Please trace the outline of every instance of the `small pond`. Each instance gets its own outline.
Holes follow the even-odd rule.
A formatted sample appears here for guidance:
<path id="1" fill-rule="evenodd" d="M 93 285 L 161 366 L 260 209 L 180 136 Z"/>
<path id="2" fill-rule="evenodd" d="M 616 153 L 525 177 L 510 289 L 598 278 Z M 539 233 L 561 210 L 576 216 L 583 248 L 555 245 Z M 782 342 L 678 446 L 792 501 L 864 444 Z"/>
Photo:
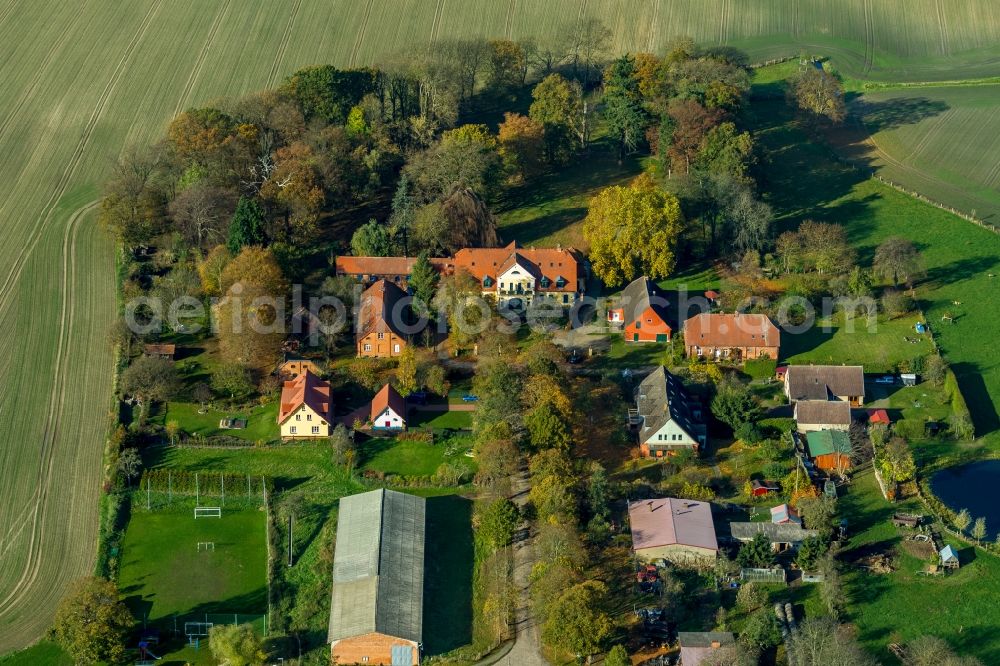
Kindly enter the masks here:
<path id="1" fill-rule="evenodd" d="M 983 516 L 987 521 L 988 539 L 993 540 L 1000 531 L 1000 460 L 986 460 L 943 470 L 934 474 L 931 480 L 931 486 L 935 495 L 950 508 L 956 512 L 964 508 L 968 510 L 973 520 Z"/>

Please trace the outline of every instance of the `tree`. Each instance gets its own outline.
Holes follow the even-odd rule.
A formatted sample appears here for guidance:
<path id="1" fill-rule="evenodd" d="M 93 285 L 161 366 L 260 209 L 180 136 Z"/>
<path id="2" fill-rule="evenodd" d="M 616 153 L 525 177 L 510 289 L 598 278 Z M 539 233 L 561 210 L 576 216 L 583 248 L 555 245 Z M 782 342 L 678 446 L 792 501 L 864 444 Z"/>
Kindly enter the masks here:
<path id="1" fill-rule="evenodd" d="M 750 614 L 740 634 L 740 642 L 747 647 L 757 650 L 766 650 L 777 646 L 782 640 L 781 630 L 774 612 L 770 607 L 763 607 Z"/>
<path id="2" fill-rule="evenodd" d="M 488 197 L 494 192 L 501 169 L 501 165 L 495 138 L 489 135 L 483 126 L 471 125 L 458 128 L 444 134 L 442 140 L 425 150 L 412 155 L 402 170 L 412 184 L 414 199 L 422 204 L 443 200 L 458 190 L 470 189 L 481 196 Z"/>
<path id="3" fill-rule="evenodd" d="M 820 590 L 822 599 L 825 603 L 828 611 L 832 617 L 840 617 L 847 603 L 847 598 L 839 566 L 832 553 L 829 552 L 818 561 L 817 566 L 819 572 L 823 577 L 823 582 Z"/>
<path id="4" fill-rule="evenodd" d="M 718 388 L 716 395 L 713 399 L 711 405 L 712 412 L 717 419 L 728 425 L 735 430 L 742 424 L 754 421 L 759 411 L 759 404 L 749 387 L 735 380 L 723 382 Z"/>
<path id="5" fill-rule="evenodd" d="M 404 256 L 409 254 L 409 232 L 414 223 L 417 206 L 411 191 L 409 178 L 404 174 L 399 179 L 391 204 L 391 214 L 389 220 L 389 225 L 393 235 L 402 238 Z"/>
<path id="6" fill-rule="evenodd" d="M 527 56 L 522 46 L 516 42 L 504 39 L 488 41 L 489 54 L 487 66 L 489 86 L 500 90 L 520 85 L 523 80 L 523 74 L 527 66 Z"/>
<path id="7" fill-rule="evenodd" d="M 882 296 L 881 302 L 883 311 L 891 318 L 896 318 L 909 313 L 915 309 L 915 304 L 912 298 L 904 292 L 898 291 L 891 289 L 887 289 Z"/>
<path id="8" fill-rule="evenodd" d="M 724 122 L 708 130 L 703 138 L 695 160 L 696 169 L 715 174 L 725 174 L 738 181 L 745 182 L 749 179 L 749 171 L 754 162 L 754 142 L 749 132 L 739 132 L 733 122 Z"/>
<path id="9" fill-rule="evenodd" d="M 550 402 L 543 402 L 525 414 L 524 423 L 527 428 L 531 445 L 537 450 L 548 448 L 554 448 L 562 450 L 569 450 L 572 440 L 569 424 L 564 419 L 560 413 L 554 408 Z"/>
<path id="10" fill-rule="evenodd" d="M 925 359 L 922 374 L 925 379 L 932 382 L 935 386 L 942 387 L 947 376 L 948 368 L 947 362 L 938 354 L 932 354 Z"/>
<path id="11" fill-rule="evenodd" d="M 594 273 L 606 284 L 611 287 L 630 282 L 638 275 L 646 275 L 656 279 L 668 277 L 674 269 L 676 260 L 675 250 L 683 225 L 679 201 L 675 196 L 656 187 L 647 175 L 642 175 L 629 186 L 614 186 L 604 189 L 590 201 L 587 216 L 584 221 L 583 234 L 591 249 L 590 257 Z"/>
<path id="12" fill-rule="evenodd" d="M 197 248 L 205 247 L 205 243 L 216 243 L 222 241 L 224 222 L 233 210 L 233 194 L 228 190 L 199 181 L 182 190 L 169 204 L 169 211 L 178 230 L 189 244 Z"/>
<path id="13" fill-rule="evenodd" d="M 199 262 L 197 268 L 201 284 L 202 293 L 208 296 L 217 296 L 221 294 L 221 287 L 222 275 L 226 267 L 232 258 L 227 246 L 220 244 L 211 249 L 203 260 Z"/>
<path id="14" fill-rule="evenodd" d="M 54 631 L 57 642 L 70 654 L 77 664 L 96 664 L 101 662 L 120 663 L 126 658 L 126 641 L 134 623 L 131 613 L 120 599 L 119 592 L 114 583 L 97 577 L 88 577 L 77 580 L 72 584 L 57 608 L 54 623 Z"/>
<path id="15" fill-rule="evenodd" d="M 398 364 L 394 384 L 396 389 L 404 398 L 418 389 L 420 384 L 418 376 L 419 372 L 418 364 L 415 351 L 413 345 L 406 345 L 401 352 L 398 358 Z"/>
<path id="16" fill-rule="evenodd" d="M 173 363 L 169 360 L 153 357 L 143 356 L 136 359 L 123 373 L 121 381 L 121 389 L 123 394 L 134 397 L 141 404 L 152 402 L 165 401 L 173 397 L 179 389 L 181 383 Z"/>
<path id="17" fill-rule="evenodd" d="M 508 545 L 521 522 L 520 511 L 514 503 L 506 498 L 498 498 L 489 503 L 483 511 L 479 521 L 479 533 L 493 549 L 497 550 Z"/>
<path id="18" fill-rule="evenodd" d="M 486 442 L 477 447 L 477 456 L 478 468 L 475 478 L 476 485 L 488 491 L 503 490 L 500 486 L 509 485 L 509 480 L 517 471 L 521 460 L 521 456 L 514 444 L 508 440 L 497 439 Z"/>
<path id="19" fill-rule="evenodd" d="M 737 561 L 741 567 L 754 568 L 765 568 L 770 566 L 774 561 L 774 552 L 769 538 L 764 533 L 757 533 L 751 541 L 743 543 L 737 555 Z"/>
<path id="20" fill-rule="evenodd" d="M 789 652 L 794 653 L 796 666 L 829 666 L 833 664 L 840 666 L 876 666 L 878 662 L 864 652 L 847 628 L 839 625 L 833 617 L 816 617 L 803 620 L 799 625 L 798 631 L 792 634 L 789 643 Z"/>
<path id="21" fill-rule="evenodd" d="M 209 631 L 209 647 L 215 659 L 226 666 L 262 666 L 268 656 L 262 640 L 250 624 L 239 625 L 213 625 Z"/>
<path id="22" fill-rule="evenodd" d="M 804 571 L 810 571 L 814 570 L 820 560 L 826 553 L 828 549 L 828 544 L 824 539 L 818 536 L 814 536 L 805 538 L 800 546 L 796 555 L 796 564 Z"/>
<path id="23" fill-rule="evenodd" d="M 550 645 L 561 648 L 573 654 L 588 656 L 598 652 L 602 644 L 611 634 L 613 627 L 611 619 L 601 608 L 607 593 L 607 587 L 603 582 L 591 580 L 574 585 L 565 590 L 552 604 L 548 611 L 542 633 L 543 639 Z"/>
<path id="24" fill-rule="evenodd" d="M 265 216 L 264 212 L 256 198 L 241 196 L 238 202 L 230 224 L 227 245 L 229 252 L 233 255 L 239 254 L 242 249 L 248 246 L 263 246 L 266 240 L 264 232 Z"/>
<path id="25" fill-rule="evenodd" d="M 846 115 L 843 86 L 837 78 L 824 70 L 807 64 L 804 71 L 793 80 L 788 88 L 790 99 L 793 104 L 817 118 L 824 118 L 833 123 L 841 123 Z"/>
<path id="26" fill-rule="evenodd" d="M 179 422 L 176 420 L 170 420 L 165 423 L 164 430 L 168 437 L 170 444 L 174 445 L 181 431 Z"/>
<path id="27" fill-rule="evenodd" d="M 212 386 L 217 393 L 229 395 L 232 400 L 242 399 L 248 396 L 255 388 L 248 368 L 240 363 L 226 363 L 218 366 L 212 373 L 211 378 Z"/>
<path id="28" fill-rule="evenodd" d="M 131 447 L 123 450 L 119 456 L 118 463 L 118 469 L 126 479 L 130 483 L 132 479 L 139 475 L 141 471 L 143 463 L 142 458 L 137 448 Z"/>
<path id="29" fill-rule="evenodd" d="M 554 164 L 564 163 L 569 159 L 577 139 L 585 148 L 587 136 L 586 116 L 581 87 L 578 83 L 569 81 L 558 74 L 550 74 L 537 84 L 532 92 L 533 101 L 529 110 L 530 118 L 543 126 L 545 153 L 548 162 Z"/>
<path id="30" fill-rule="evenodd" d="M 437 288 L 440 276 L 437 270 L 430 261 L 428 253 L 422 252 L 415 261 L 408 280 L 408 286 L 412 291 L 416 301 L 429 308 Z"/>
<path id="31" fill-rule="evenodd" d="M 877 274 L 891 281 L 894 288 L 900 281 L 912 286 L 913 279 L 921 274 L 923 262 L 921 254 L 912 242 L 902 237 L 894 236 L 888 238 L 879 245 L 876 251 L 873 263 L 873 268 Z"/>
<path id="32" fill-rule="evenodd" d="M 539 522 L 576 522 L 576 501 L 570 481 L 567 477 L 553 476 L 544 476 L 534 482 L 529 492 L 529 499 L 536 510 Z"/>
<path id="33" fill-rule="evenodd" d="M 388 257 L 394 254 L 394 246 L 390 231 L 385 225 L 379 224 L 376 220 L 372 219 L 355 231 L 351 239 L 351 251 L 354 256 Z"/>
<path id="34" fill-rule="evenodd" d="M 455 191 L 441 203 L 440 212 L 444 230 L 438 242 L 442 244 L 442 249 L 452 253 L 464 247 L 496 247 L 499 243 L 496 219 L 483 199 L 472 188 L 464 188 Z"/>
<path id="35" fill-rule="evenodd" d="M 643 106 L 636 72 L 635 59 L 627 54 L 612 62 L 605 73 L 604 82 L 603 113 L 610 133 L 617 138 L 619 146 L 619 163 L 623 159 L 626 153 L 634 151 L 643 135 L 647 119 Z"/>
<path id="36" fill-rule="evenodd" d="M 987 536 L 987 527 L 985 517 L 980 517 L 975 520 L 970 533 L 972 537 L 976 540 L 977 544 L 981 544 L 983 539 Z"/>
<path id="37" fill-rule="evenodd" d="M 225 296 L 216 306 L 214 312 L 217 322 L 217 333 L 223 358 L 229 362 L 269 369 L 276 363 L 285 334 L 284 306 L 288 285 L 271 251 L 262 247 L 245 247 L 225 268 L 220 285 Z"/>
<path id="38" fill-rule="evenodd" d="M 806 528 L 815 530 L 826 539 L 832 536 L 834 525 L 834 518 L 836 514 L 836 500 L 827 496 L 820 497 L 805 497 L 798 502 L 796 507 L 802 518 Z"/>
<path id="39" fill-rule="evenodd" d="M 540 172 L 545 149 L 545 131 L 542 123 L 527 116 L 515 113 L 505 112 L 504 119 L 498 129 L 498 151 L 506 173 L 513 182 L 519 182 Z"/>
<path id="40" fill-rule="evenodd" d="M 159 161 L 154 155 L 137 151 L 126 151 L 113 165 L 113 174 L 105 186 L 100 209 L 100 222 L 114 233 L 128 249 L 149 242 L 161 229 L 161 220 L 165 211 L 166 196 L 156 183 Z"/>
<path id="41" fill-rule="evenodd" d="M 330 437 L 331 453 L 334 464 L 346 465 L 351 458 L 348 453 L 355 451 L 354 441 L 352 434 L 342 422 L 336 426 L 331 433 Z"/>
<path id="42" fill-rule="evenodd" d="M 631 666 L 631 660 L 625 647 L 619 644 L 612 647 L 605 657 L 603 662 L 605 666 Z"/>
<path id="43" fill-rule="evenodd" d="M 744 611 L 748 612 L 756 610 L 762 607 L 767 603 L 768 597 L 767 591 L 759 585 L 753 582 L 749 582 L 741 586 L 737 594 L 736 602 L 738 607 Z"/>
<path id="44" fill-rule="evenodd" d="M 281 89 L 288 93 L 297 103 L 305 119 L 319 118 L 331 124 L 344 124 L 351 109 L 359 104 L 365 95 L 374 90 L 375 71 L 364 69 L 341 70 L 330 65 L 305 67 L 295 72 L 284 81 Z"/>
<path id="45" fill-rule="evenodd" d="M 973 657 L 961 657 L 956 655 L 950 645 L 942 639 L 934 636 L 924 635 L 907 642 L 904 647 L 903 663 L 907 666 L 982 666 L 982 662 Z"/>
<path id="46" fill-rule="evenodd" d="M 667 111 L 672 127 L 671 138 L 672 142 L 668 150 L 672 168 L 680 173 L 687 173 L 696 161 L 709 131 L 720 123 L 724 115 L 720 109 L 708 109 L 692 99 L 679 99 L 672 101 Z"/>

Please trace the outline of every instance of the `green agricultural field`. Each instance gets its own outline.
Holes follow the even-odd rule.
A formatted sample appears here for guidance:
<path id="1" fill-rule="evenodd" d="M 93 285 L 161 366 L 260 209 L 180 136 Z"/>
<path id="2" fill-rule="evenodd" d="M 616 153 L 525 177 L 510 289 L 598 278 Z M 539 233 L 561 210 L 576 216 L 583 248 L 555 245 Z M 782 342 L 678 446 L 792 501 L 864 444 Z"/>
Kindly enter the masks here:
<path id="1" fill-rule="evenodd" d="M 21 648 L 41 636 L 68 581 L 92 571 L 103 438 L 108 428 L 113 357 L 104 329 L 115 313 L 113 244 L 92 222 L 99 187 L 111 159 L 126 147 L 145 145 L 161 135 L 170 117 L 188 106 L 273 85 L 300 66 L 322 62 L 344 65 L 371 64 L 435 40 L 466 35 L 537 37 L 564 34 L 580 18 L 598 16 L 611 27 L 613 50 L 661 50 L 673 35 L 689 34 L 703 43 L 730 43 L 747 48 L 754 59 L 797 54 L 801 49 L 833 55 L 837 68 L 853 76 L 915 80 L 984 76 L 993 66 L 1000 47 L 1000 8 L 991 0 L 802 0 L 790 12 L 786 0 L 644 0 L 640 2 L 549 0 L 450 2 L 443 0 L 302 1 L 274 4 L 220 0 L 140 0 L 126 4 L 101 0 L 67 3 L 9 0 L 0 7 L 0 62 L 4 62 L 4 95 L 0 103 L 0 140 L 6 148 L 0 178 L 6 185 L 0 199 L 0 323 L 9 337 L 1 364 L 4 387 L 0 394 L 0 460 L 4 551 L 0 560 L 0 652 Z"/>
<path id="2" fill-rule="evenodd" d="M 127 603 L 137 618 L 162 624 L 174 615 L 229 613 L 265 614 L 267 608 L 266 585 L 266 567 L 267 555 L 264 512 L 256 509 L 238 510 L 223 509 L 221 518 L 194 518 L 191 506 L 151 512 L 137 510 L 132 514 L 122 547 L 119 585 Z M 214 550 L 198 550 L 198 543 L 214 543 Z"/>
<path id="3" fill-rule="evenodd" d="M 1000 223 L 1000 117 L 1000 84 L 956 87 L 928 87 L 866 92 L 851 104 L 852 113 L 863 123 L 865 132 L 858 136 L 851 136 L 852 143 L 838 147 L 854 159 L 867 161 L 883 177 L 968 214 L 974 211 L 978 218 L 993 224 Z"/>

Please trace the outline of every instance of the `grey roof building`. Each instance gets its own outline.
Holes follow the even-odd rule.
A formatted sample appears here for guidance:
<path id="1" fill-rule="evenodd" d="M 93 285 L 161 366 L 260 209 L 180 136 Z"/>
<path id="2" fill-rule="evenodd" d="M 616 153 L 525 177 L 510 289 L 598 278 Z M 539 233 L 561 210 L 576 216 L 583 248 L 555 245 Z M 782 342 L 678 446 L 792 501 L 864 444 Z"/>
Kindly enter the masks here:
<path id="1" fill-rule="evenodd" d="M 680 666 L 697 666 L 710 657 L 714 651 L 735 644 L 735 635 L 730 632 L 678 632 L 678 640 L 680 647 Z"/>
<path id="2" fill-rule="evenodd" d="M 631 416 L 632 421 L 639 427 L 639 444 L 654 451 L 658 448 L 698 447 L 705 444 L 707 431 L 699 405 L 691 399 L 680 380 L 660 365 L 640 383 L 636 391 L 636 408 Z"/>
<path id="3" fill-rule="evenodd" d="M 791 402 L 806 400 L 844 400 L 856 406 L 862 405 L 865 394 L 863 366 L 826 366 L 792 365 L 787 368 L 785 376 L 785 393 Z"/>
<path id="4" fill-rule="evenodd" d="M 419 643 L 422 639 L 425 530 L 425 498 L 389 490 L 381 489 L 342 498 L 340 502 L 333 572 L 333 585 L 328 637 L 330 643 L 360 635 L 378 633 Z"/>
<path id="5" fill-rule="evenodd" d="M 623 313 L 623 322 L 627 324 L 636 321 L 647 309 L 652 308 L 661 319 L 665 322 L 668 316 L 667 307 L 667 299 L 659 293 L 654 283 L 645 275 L 634 280 L 621 291 L 619 298 L 619 306 Z"/>

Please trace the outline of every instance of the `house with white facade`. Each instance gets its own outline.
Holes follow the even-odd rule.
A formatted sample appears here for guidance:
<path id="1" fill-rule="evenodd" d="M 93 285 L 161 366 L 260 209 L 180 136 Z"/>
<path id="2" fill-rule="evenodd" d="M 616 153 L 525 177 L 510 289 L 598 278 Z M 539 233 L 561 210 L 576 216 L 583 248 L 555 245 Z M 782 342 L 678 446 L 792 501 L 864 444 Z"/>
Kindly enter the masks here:
<path id="1" fill-rule="evenodd" d="M 405 400 L 390 384 L 386 384 L 371 401 L 369 419 L 373 430 L 406 430 L 406 409 Z"/>
<path id="2" fill-rule="evenodd" d="M 697 451 L 707 443 L 707 430 L 703 417 L 701 405 L 688 394 L 679 379 L 660 366 L 642 381 L 636 391 L 636 407 L 629 410 L 629 423 L 637 429 L 640 449 L 644 457 L 660 457 L 684 449 Z"/>

